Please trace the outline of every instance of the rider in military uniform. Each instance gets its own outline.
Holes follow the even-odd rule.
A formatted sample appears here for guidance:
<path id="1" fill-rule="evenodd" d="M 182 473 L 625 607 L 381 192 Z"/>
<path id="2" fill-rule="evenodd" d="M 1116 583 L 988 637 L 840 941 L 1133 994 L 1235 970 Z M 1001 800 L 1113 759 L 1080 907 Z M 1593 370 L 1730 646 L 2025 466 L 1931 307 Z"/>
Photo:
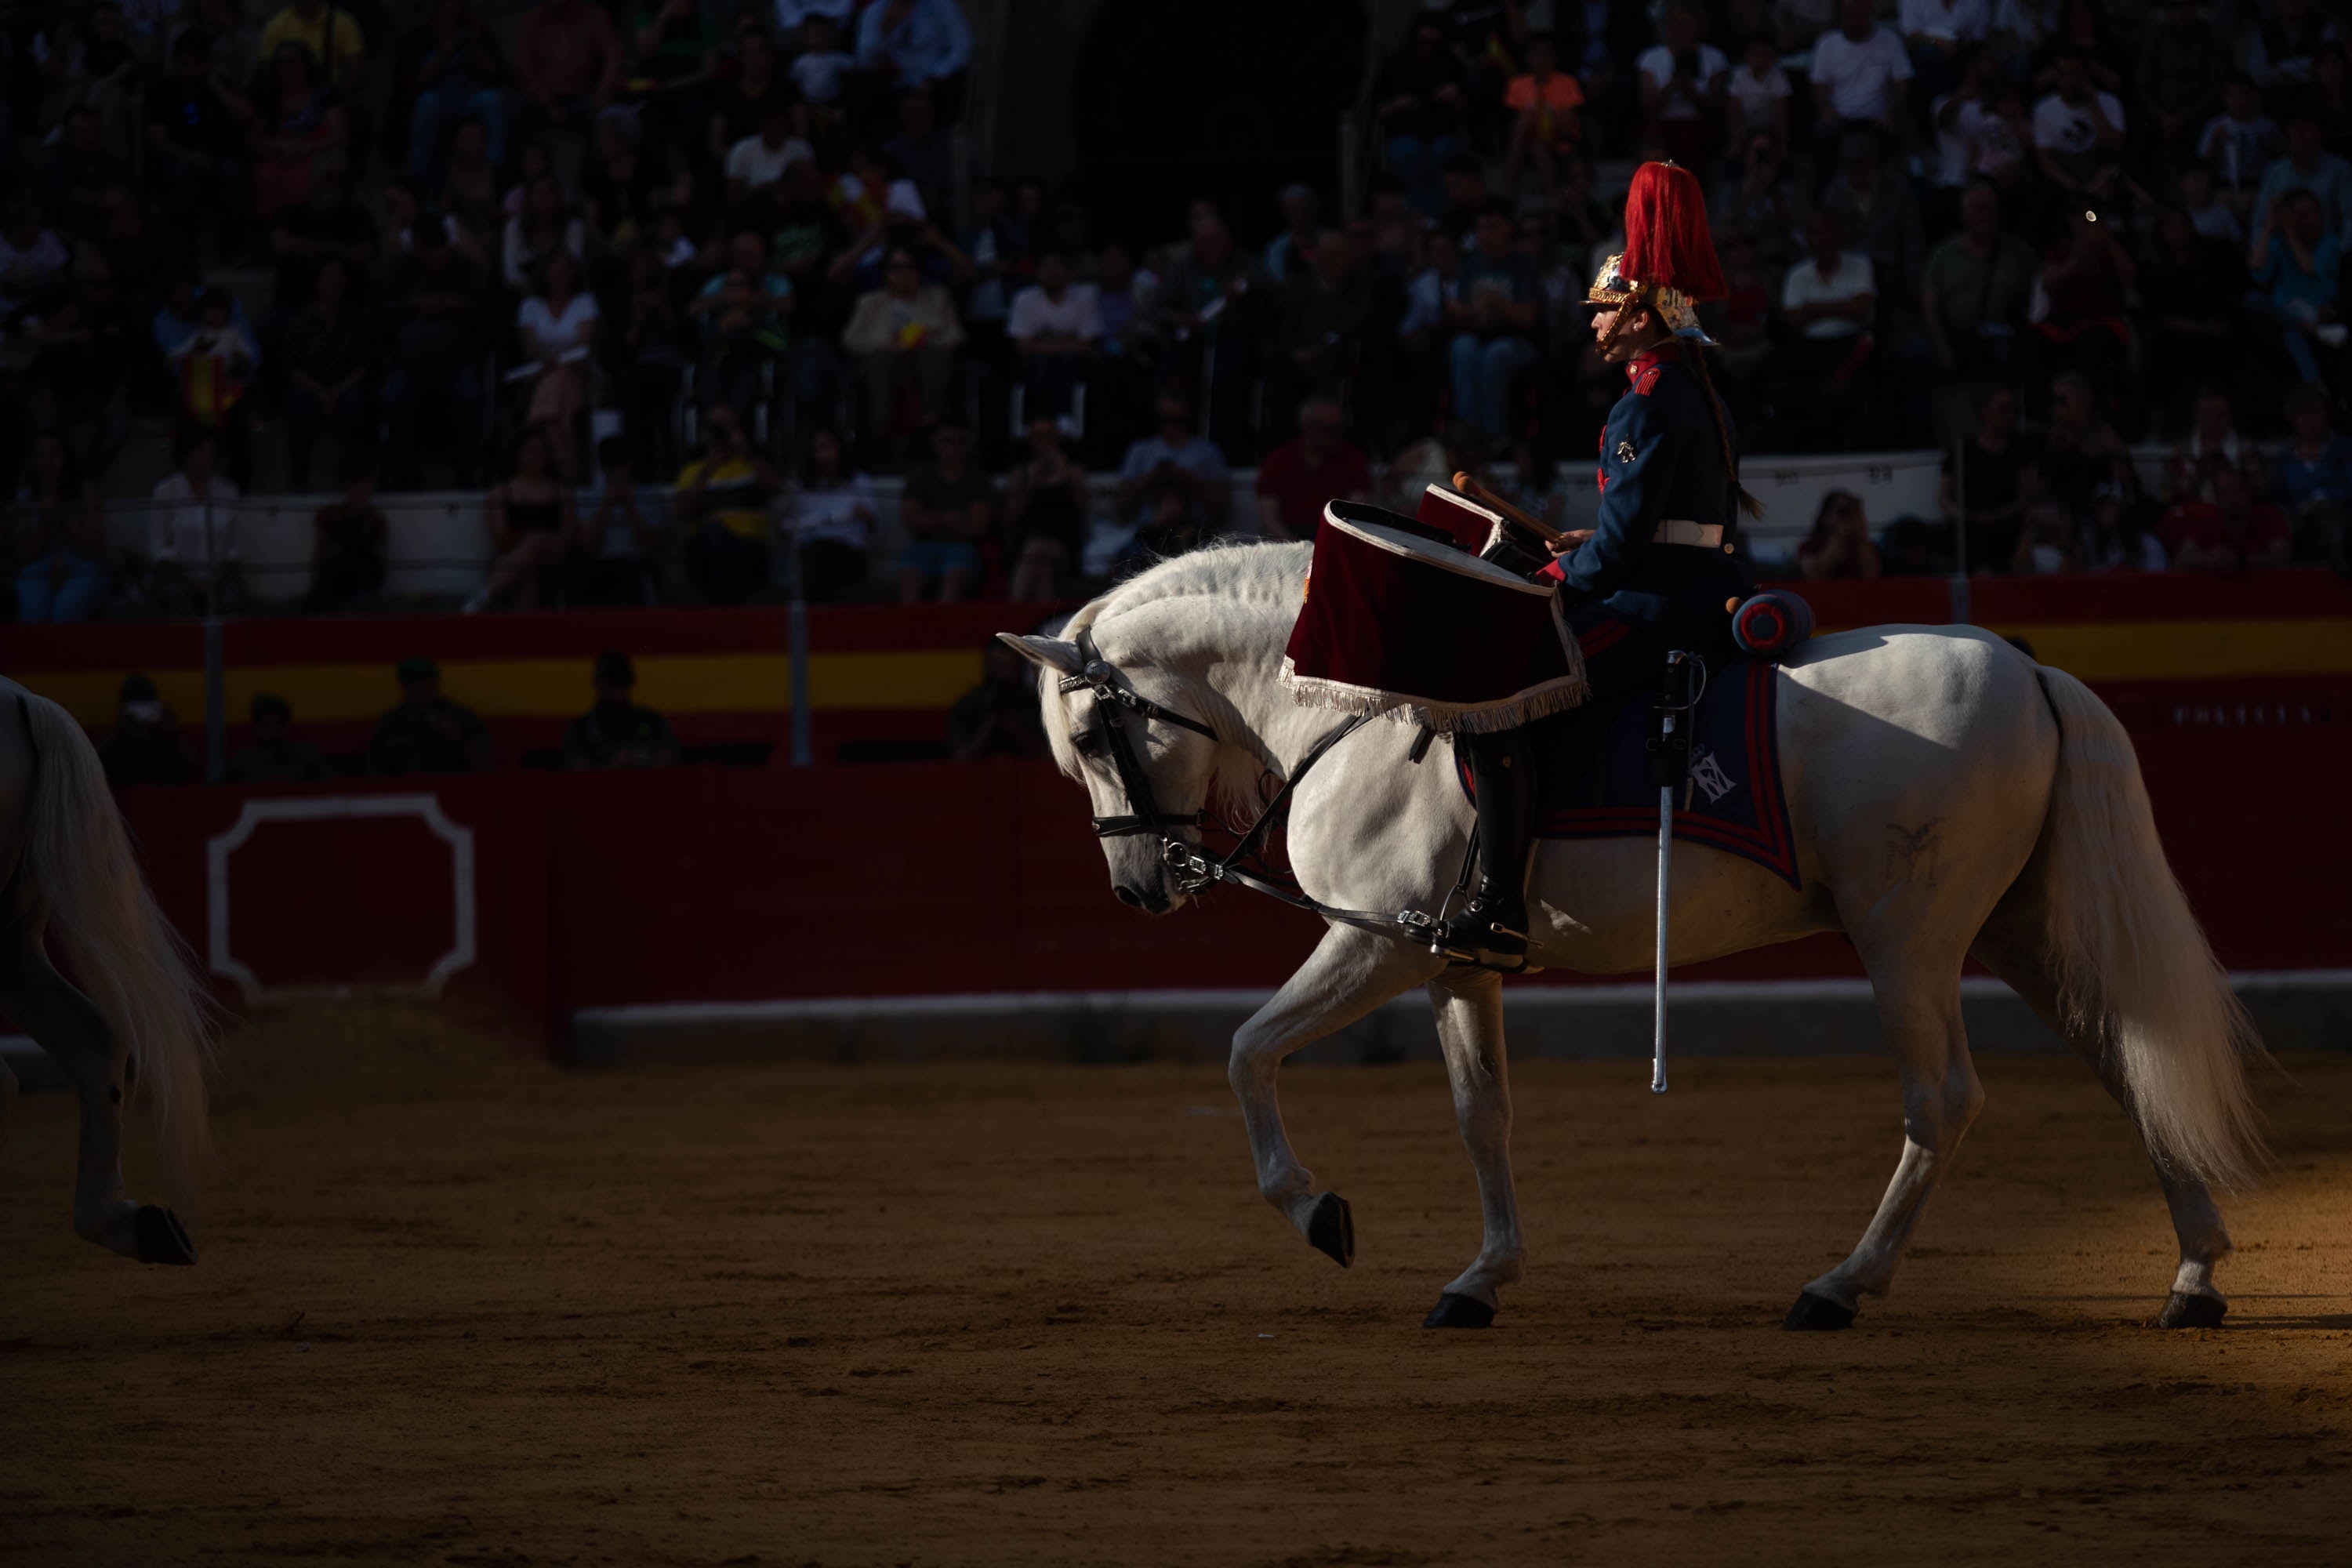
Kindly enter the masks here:
<path id="1" fill-rule="evenodd" d="M 1603 726 L 1626 698 L 1659 689 L 1668 652 L 1712 650 L 1728 637 L 1730 605 L 1753 590 L 1733 537 L 1740 515 L 1756 516 L 1757 504 L 1738 484 L 1736 434 L 1708 376 L 1694 302 L 1723 297 L 1725 289 L 1696 178 L 1675 164 L 1651 163 L 1638 170 L 1628 196 L 1626 251 L 1604 261 L 1589 292 L 1598 350 L 1608 363 L 1624 366 L 1629 386 L 1609 416 L 1600 446 L 1600 509 L 1595 529 L 1553 548 L 1565 552 L 1543 571 L 1561 583 L 1562 610 L 1583 654 L 1590 692 L 1570 723 Z M 1438 945 L 1478 962 L 1509 969 L 1523 960 L 1528 943 L 1526 888 L 1538 791 L 1524 730 L 1465 735 L 1476 792 L 1482 879 L 1473 900 L 1447 921 Z"/>

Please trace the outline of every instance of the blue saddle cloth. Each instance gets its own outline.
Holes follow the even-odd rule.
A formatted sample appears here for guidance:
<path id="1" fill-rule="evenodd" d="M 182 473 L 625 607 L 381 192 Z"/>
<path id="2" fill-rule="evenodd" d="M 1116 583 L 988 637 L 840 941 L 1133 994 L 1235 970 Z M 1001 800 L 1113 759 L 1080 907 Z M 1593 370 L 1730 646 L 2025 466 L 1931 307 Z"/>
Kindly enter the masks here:
<path id="1" fill-rule="evenodd" d="M 1776 667 L 1769 662 L 1742 658 L 1713 670 L 1696 718 L 1691 772 L 1674 816 L 1675 837 L 1742 856 L 1801 888 L 1778 757 Z M 1625 703 L 1610 721 L 1607 751 L 1601 760 L 1571 755 L 1574 730 L 1564 715 L 1528 726 L 1528 739 L 1538 770 L 1538 835 L 1554 839 L 1655 836 L 1658 821 L 1658 788 L 1649 781 L 1646 746 L 1649 704 L 1646 698 Z M 1465 794 L 1475 797 L 1466 763 L 1456 764 Z"/>

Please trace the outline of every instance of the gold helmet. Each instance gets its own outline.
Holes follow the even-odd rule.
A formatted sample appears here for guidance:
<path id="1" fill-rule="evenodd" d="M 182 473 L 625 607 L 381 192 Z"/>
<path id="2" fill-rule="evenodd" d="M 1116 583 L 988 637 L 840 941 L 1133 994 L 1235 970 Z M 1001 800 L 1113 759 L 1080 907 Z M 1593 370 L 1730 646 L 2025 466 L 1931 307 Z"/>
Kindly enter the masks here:
<path id="1" fill-rule="evenodd" d="M 1638 167 L 1628 191 L 1625 213 L 1626 251 L 1604 259 L 1588 292 L 1588 302 L 1621 307 L 1636 304 L 1653 309 L 1668 330 L 1679 336 L 1708 342 L 1696 315 L 1696 302 L 1724 298 L 1727 292 L 1707 228 L 1705 198 L 1694 175 L 1672 163 L 1653 163 Z"/>
<path id="2" fill-rule="evenodd" d="M 1587 293 L 1588 303 L 1618 307 L 1638 305 L 1651 308 L 1672 333 L 1712 344 L 1699 321 L 1692 300 L 1679 289 L 1660 286 L 1648 286 L 1622 275 L 1622 254 L 1609 256 L 1601 265 Z"/>

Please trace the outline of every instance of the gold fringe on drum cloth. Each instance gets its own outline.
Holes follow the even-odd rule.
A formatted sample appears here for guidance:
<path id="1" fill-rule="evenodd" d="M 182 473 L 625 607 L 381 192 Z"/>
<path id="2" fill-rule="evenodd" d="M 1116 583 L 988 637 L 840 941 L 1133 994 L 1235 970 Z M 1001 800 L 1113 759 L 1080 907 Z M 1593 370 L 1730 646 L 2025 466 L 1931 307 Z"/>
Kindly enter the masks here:
<path id="1" fill-rule="evenodd" d="M 1463 704 L 1435 702 L 1425 698 L 1382 690 L 1326 678 L 1300 675 L 1286 654 L 1283 659 L 1278 678 L 1297 703 L 1427 727 L 1437 734 L 1496 732 L 1510 730 L 1581 705 L 1588 696 L 1588 682 L 1580 644 L 1567 624 L 1556 595 L 1549 605 L 1552 622 L 1565 656 L 1566 673 L 1492 702 Z"/>

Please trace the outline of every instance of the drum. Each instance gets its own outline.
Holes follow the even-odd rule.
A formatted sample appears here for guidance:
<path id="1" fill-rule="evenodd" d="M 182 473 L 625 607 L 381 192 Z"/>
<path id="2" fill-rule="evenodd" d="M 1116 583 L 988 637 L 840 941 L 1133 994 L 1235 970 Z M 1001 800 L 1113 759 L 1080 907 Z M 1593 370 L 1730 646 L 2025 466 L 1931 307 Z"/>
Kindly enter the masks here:
<path id="1" fill-rule="evenodd" d="M 1427 485 L 1416 510 L 1416 521 L 1444 531 L 1463 549 L 1474 554 L 1483 553 L 1492 542 L 1504 523 L 1500 514 L 1445 484 L 1433 481 Z"/>
<path id="2" fill-rule="evenodd" d="M 1299 703 L 1426 725 L 1441 733 L 1507 730 L 1580 703 L 1586 692 L 1581 655 L 1557 606 L 1555 592 L 1429 536 L 1429 526 L 1370 505 L 1333 500 L 1316 538 L 1307 595 L 1286 650 L 1281 678 Z"/>

